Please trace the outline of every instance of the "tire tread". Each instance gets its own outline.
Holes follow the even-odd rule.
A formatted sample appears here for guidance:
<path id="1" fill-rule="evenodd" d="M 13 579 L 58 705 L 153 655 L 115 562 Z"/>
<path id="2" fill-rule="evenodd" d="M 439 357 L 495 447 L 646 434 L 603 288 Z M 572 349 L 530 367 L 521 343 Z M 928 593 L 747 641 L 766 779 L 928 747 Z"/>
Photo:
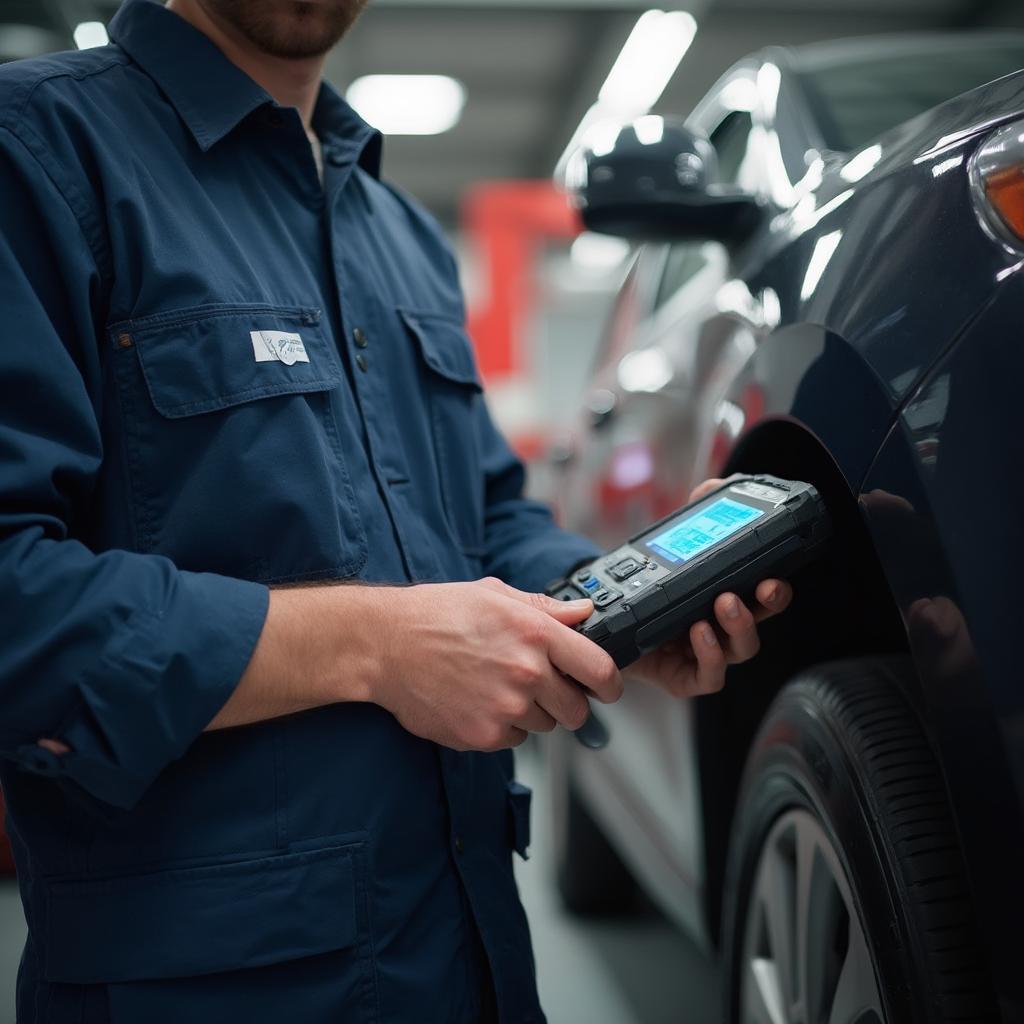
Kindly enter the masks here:
<path id="1" fill-rule="evenodd" d="M 928 1021 L 943 1022 L 996 1020 L 988 971 L 974 924 L 970 893 L 956 829 L 948 804 L 938 761 L 914 713 L 893 679 L 890 666 L 877 662 L 843 662 L 806 674 L 797 686 L 831 714 L 853 761 L 866 783 L 863 790 L 875 804 L 878 826 L 890 850 L 890 865 L 895 868 L 902 897 L 934 1003 Z"/>

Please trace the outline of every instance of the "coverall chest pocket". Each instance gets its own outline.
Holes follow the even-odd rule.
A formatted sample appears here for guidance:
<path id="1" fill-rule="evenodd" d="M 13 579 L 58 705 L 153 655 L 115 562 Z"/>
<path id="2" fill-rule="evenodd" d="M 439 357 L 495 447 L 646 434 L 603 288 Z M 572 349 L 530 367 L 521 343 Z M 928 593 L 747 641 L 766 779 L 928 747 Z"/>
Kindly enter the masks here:
<path id="1" fill-rule="evenodd" d="M 356 573 L 366 561 L 366 541 L 338 436 L 331 398 L 342 378 L 337 356 L 314 308 L 216 305 L 173 311 L 115 324 L 109 328 L 125 438 L 124 447 L 139 549 L 169 556 L 180 568 L 221 573 L 265 582 L 342 577 Z"/>
<path id="2" fill-rule="evenodd" d="M 482 465 L 478 421 L 479 405 L 484 401 L 470 341 L 461 323 L 443 314 L 400 309 L 399 313 L 418 351 L 424 382 L 425 400 L 428 406 L 438 480 L 446 517 L 453 536 L 465 556 L 478 567 L 484 554 L 484 469 Z"/>

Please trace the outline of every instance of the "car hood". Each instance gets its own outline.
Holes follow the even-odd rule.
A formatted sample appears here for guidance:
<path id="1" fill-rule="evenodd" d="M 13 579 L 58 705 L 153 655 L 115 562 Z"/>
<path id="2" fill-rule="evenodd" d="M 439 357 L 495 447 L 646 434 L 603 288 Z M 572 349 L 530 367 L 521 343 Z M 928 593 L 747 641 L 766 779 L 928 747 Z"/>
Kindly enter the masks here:
<path id="1" fill-rule="evenodd" d="M 869 146 L 850 155 L 837 169 L 840 176 L 862 153 L 877 146 L 882 150 L 870 173 L 863 177 L 863 185 L 906 164 L 923 164 L 958 152 L 1002 124 L 1024 116 L 1024 70 L 1007 76 L 965 93 L 929 110 L 882 135 Z"/>
<path id="2" fill-rule="evenodd" d="M 784 309 L 793 309 L 793 319 L 818 322 L 853 347 L 882 383 L 893 409 L 911 394 L 930 367 L 995 294 L 1001 282 L 1022 269 L 1021 254 L 996 242 L 982 229 L 970 191 L 965 186 L 968 161 L 984 139 L 1002 124 L 1024 116 L 1024 73 L 1016 73 L 954 98 L 893 129 L 841 161 L 828 161 L 819 185 L 779 221 L 774 231 L 780 263 L 772 268 Z M 829 251 L 824 270 L 811 296 L 788 295 L 794 280 L 804 282 L 816 250 L 827 239 L 843 241 Z"/>

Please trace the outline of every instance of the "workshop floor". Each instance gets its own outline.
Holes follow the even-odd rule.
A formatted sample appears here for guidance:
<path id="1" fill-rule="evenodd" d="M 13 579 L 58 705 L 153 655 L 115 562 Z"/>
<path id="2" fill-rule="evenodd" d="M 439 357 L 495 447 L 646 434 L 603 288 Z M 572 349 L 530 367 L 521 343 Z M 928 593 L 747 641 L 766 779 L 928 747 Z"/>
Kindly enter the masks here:
<path id="1" fill-rule="evenodd" d="M 16 885 L 12 880 L 3 879 L 0 883 L 0 1024 L 14 1024 L 15 979 L 19 960 L 26 933 L 24 918 Z"/>
<path id="2" fill-rule="evenodd" d="M 652 911 L 630 920 L 582 923 L 563 913 L 552 885 L 549 850 L 543 825 L 547 820 L 546 798 L 538 761 L 526 754 L 519 759 L 519 776 L 536 790 L 533 817 L 535 840 L 528 863 L 517 861 L 517 875 L 533 933 L 542 1003 L 552 1024 L 713 1024 L 717 981 L 714 967 L 686 938 Z M 0 881 L 0 1024 L 14 1024 L 14 979 L 26 928 L 14 882 Z"/>
<path id="3" fill-rule="evenodd" d="M 686 936 L 652 910 L 631 918 L 584 922 L 564 912 L 554 887 L 548 831 L 549 809 L 540 760 L 527 751 L 517 755 L 517 776 L 534 790 L 532 821 L 534 840 L 529 861 L 516 860 L 517 878 L 531 926 L 537 963 L 540 996 L 550 1024 L 712 1024 L 720 1019 L 717 968 Z"/>

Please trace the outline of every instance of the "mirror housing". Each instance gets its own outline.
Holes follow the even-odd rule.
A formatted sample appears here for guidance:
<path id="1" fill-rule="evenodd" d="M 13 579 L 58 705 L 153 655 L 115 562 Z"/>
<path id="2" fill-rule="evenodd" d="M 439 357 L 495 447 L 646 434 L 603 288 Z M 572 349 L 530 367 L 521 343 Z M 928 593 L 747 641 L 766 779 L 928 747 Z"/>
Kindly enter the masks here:
<path id="1" fill-rule="evenodd" d="M 717 154 L 709 140 L 679 120 L 650 115 L 619 128 L 612 145 L 590 145 L 572 156 L 565 182 L 587 230 L 641 241 L 712 240 L 729 244 L 744 240 L 760 222 L 764 205 L 757 198 L 731 186 L 719 184 Z"/>

